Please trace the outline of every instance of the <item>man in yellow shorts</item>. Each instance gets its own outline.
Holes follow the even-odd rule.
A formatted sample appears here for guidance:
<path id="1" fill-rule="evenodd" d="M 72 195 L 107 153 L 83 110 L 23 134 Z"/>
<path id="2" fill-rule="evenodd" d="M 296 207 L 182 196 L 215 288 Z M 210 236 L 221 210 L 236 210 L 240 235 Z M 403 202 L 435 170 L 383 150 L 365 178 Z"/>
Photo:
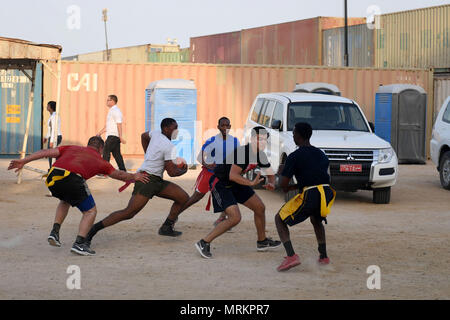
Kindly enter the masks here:
<path id="1" fill-rule="evenodd" d="M 293 226 L 304 221 L 309 217 L 313 226 L 318 243 L 319 258 L 318 262 L 321 264 L 328 264 L 330 260 L 327 255 L 326 248 L 325 230 L 322 221 L 325 220 L 335 199 L 335 191 L 329 186 L 330 178 L 328 171 L 329 161 L 326 155 L 319 149 L 310 144 L 310 138 L 312 135 L 312 127 L 307 123 L 297 123 L 293 132 L 293 137 L 295 144 L 299 147 L 296 151 L 291 153 L 286 160 L 281 176 L 280 186 L 285 193 L 291 190 L 297 189 L 301 192 L 287 202 L 280 210 L 275 217 L 276 227 L 287 254 L 280 266 L 276 269 L 279 271 L 285 271 L 300 264 L 299 256 L 295 253 L 290 238 L 288 226 Z M 288 185 L 294 175 L 297 181 L 297 185 Z"/>

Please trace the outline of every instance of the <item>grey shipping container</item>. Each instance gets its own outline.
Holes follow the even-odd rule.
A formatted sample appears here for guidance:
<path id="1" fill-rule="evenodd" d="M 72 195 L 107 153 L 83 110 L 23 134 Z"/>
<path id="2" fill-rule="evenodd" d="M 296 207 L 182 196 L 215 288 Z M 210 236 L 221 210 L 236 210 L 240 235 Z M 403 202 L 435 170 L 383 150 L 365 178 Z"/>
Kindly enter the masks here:
<path id="1" fill-rule="evenodd" d="M 361 24 L 348 27 L 348 43 L 349 65 L 351 67 L 374 67 L 374 30 L 368 28 L 366 24 Z M 338 67 L 345 66 L 344 61 L 344 56 L 345 52 L 344 48 L 345 40 L 345 28 L 343 27 L 324 30 L 323 33 L 323 64 L 327 66 Z"/>

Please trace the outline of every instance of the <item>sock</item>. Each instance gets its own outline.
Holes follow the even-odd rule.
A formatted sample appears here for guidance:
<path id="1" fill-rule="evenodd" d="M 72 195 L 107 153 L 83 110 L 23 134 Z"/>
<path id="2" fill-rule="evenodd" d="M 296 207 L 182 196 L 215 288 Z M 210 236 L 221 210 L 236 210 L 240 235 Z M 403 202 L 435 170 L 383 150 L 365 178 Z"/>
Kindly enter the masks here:
<path id="1" fill-rule="evenodd" d="M 318 249 L 318 250 L 320 254 L 320 259 L 327 258 L 326 247 L 326 243 L 321 243 L 323 244 L 319 244 Z"/>
<path id="2" fill-rule="evenodd" d="M 61 225 L 57 223 L 54 223 L 53 227 L 52 232 L 59 233 L 59 232 Z"/>
<path id="3" fill-rule="evenodd" d="M 76 241 L 74 241 L 78 244 L 81 244 L 85 242 L 85 237 L 84 237 L 77 235 Z"/>
<path id="4" fill-rule="evenodd" d="M 91 241 L 92 239 L 96 234 L 96 233 L 104 228 L 102 221 L 99 222 L 93 225 L 91 229 L 88 233 L 87 237 L 86 237 L 88 241 Z"/>
<path id="5" fill-rule="evenodd" d="M 168 218 L 167 218 L 164 223 L 163 225 L 167 226 L 171 226 L 174 225 L 175 221 Z"/>
<path id="6" fill-rule="evenodd" d="M 287 255 L 290 257 L 293 256 L 295 253 L 293 248 L 292 245 L 291 241 L 288 241 L 282 244 L 284 245 Z"/>

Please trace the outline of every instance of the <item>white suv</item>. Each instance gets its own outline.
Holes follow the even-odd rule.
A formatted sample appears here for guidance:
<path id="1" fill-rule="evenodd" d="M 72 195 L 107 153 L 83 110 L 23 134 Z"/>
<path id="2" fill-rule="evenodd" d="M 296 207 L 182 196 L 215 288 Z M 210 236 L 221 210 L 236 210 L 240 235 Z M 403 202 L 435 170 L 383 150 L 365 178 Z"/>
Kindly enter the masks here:
<path id="1" fill-rule="evenodd" d="M 330 163 L 331 184 L 335 189 L 353 192 L 359 190 L 373 190 L 373 203 L 390 203 L 391 188 L 396 182 L 398 171 L 398 159 L 390 144 L 373 133 L 373 124 L 369 123 L 356 102 L 344 97 L 311 93 L 302 93 L 282 92 L 276 93 L 259 94 L 252 105 L 244 130 L 244 143 L 249 141 L 251 129 L 256 126 L 263 126 L 267 128 L 270 134 L 266 152 L 272 167 L 280 173 L 280 168 L 284 163 L 287 156 L 297 148 L 293 140 L 293 129 L 296 122 L 308 122 L 313 128 L 311 144 L 321 149 L 328 156 Z M 286 200 L 293 196 L 292 192 L 286 196 Z M 251 179 L 254 173 L 249 173 Z"/>
<path id="2" fill-rule="evenodd" d="M 434 124 L 432 136 L 430 143 L 431 158 L 440 174 L 440 180 L 443 187 L 450 190 L 450 95 L 443 104 Z"/>

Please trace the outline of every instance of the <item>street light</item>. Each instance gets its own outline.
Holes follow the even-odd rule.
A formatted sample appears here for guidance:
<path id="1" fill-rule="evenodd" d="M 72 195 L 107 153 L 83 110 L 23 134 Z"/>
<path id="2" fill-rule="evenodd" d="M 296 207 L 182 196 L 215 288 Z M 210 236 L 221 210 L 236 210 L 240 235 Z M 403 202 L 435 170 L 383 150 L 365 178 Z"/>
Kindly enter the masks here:
<path id="1" fill-rule="evenodd" d="M 110 53 L 108 47 L 107 27 L 107 19 L 108 21 L 107 14 L 107 10 L 105 7 L 102 12 L 103 15 L 102 20 L 104 21 L 105 29 L 106 47 L 106 60 L 109 61 L 110 59 Z"/>

